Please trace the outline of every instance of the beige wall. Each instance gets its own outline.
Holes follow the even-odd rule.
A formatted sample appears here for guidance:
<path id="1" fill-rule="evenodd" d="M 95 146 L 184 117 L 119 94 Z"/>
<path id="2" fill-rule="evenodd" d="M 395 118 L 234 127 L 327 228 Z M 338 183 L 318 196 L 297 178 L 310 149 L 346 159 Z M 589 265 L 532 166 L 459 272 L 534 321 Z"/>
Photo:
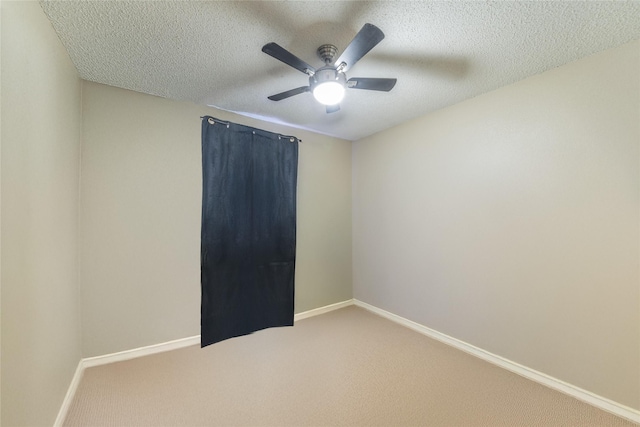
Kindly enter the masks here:
<path id="1" fill-rule="evenodd" d="M 2 332 L 1 365 L 2 425 L 52 425 L 55 419 L 81 355 L 79 317 L 77 240 L 81 115 L 80 108 L 81 86 L 74 67 L 37 2 L 3 2 L 2 7 L 2 53 L 1 211 L 1 316 Z"/>
<path id="2" fill-rule="evenodd" d="M 354 297 L 633 408 L 640 409 L 639 161 L 640 126 L 640 42 L 634 42 L 581 60 L 409 122 L 353 144 Z"/>
<path id="3" fill-rule="evenodd" d="M 83 353 L 85 357 L 105 354 L 199 334 L 200 284 L 201 146 L 200 116 L 207 115 L 286 134 L 293 134 L 303 139 L 299 154 L 297 262 L 296 273 L 296 313 L 351 298 L 351 146 L 350 142 L 253 120 L 210 108 L 160 98 L 83 81 L 83 119 L 81 235 Z"/>
<path id="4" fill-rule="evenodd" d="M 2 2 L 1 248 L 2 425 L 47 425 L 53 422 L 79 359 L 199 334 L 199 239 L 201 184 L 199 116 L 206 114 L 304 138 L 300 148 L 296 290 L 296 313 L 351 298 L 351 223 L 353 219 L 353 276 L 355 297 L 629 406 L 640 410 L 640 313 L 639 242 L 640 42 L 612 49 L 418 119 L 355 143 L 308 133 L 215 110 L 86 82 L 82 84 L 37 2 Z M 79 264 L 82 288 L 78 297 Z M 78 222 L 81 254 L 78 262 Z"/>

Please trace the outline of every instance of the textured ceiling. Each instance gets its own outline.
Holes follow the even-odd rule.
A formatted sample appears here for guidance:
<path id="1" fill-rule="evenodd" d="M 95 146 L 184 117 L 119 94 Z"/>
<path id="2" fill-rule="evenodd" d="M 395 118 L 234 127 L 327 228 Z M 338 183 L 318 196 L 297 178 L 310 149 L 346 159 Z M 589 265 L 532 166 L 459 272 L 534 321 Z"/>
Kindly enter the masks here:
<path id="1" fill-rule="evenodd" d="M 309 1 L 305 2 L 191 1 L 40 1 L 83 79 L 173 99 L 189 101 L 351 140 L 355 140 L 410 119 L 475 96 L 602 50 L 640 38 L 640 1 L 612 2 L 543 1 L 521 2 L 419 2 Z M 348 77 L 395 77 L 399 81 L 390 93 L 349 89 L 338 113 L 330 114 L 307 93 L 277 102 L 268 100 L 267 96 L 309 83 L 306 75 L 261 52 L 262 45 L 274 41 L 315 67 L 322 66 L 315 49 L 322 44 L 331 43 L 343 50 L 364 23 L 373 23 L 385 33 L 386 38 L 348 72 Z"/>

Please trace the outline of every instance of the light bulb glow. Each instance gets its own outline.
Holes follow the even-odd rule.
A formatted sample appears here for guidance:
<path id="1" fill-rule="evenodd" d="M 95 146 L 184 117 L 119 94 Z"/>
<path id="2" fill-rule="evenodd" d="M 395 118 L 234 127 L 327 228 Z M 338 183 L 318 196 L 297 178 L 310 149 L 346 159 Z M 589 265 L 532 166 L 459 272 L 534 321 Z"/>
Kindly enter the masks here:
<path id="1" fill-rule="evenodd" d="M 328 81 L 316 85 L 313 90 L 313 94 L 316 100 L 321 103 L 325 105 L 335 105 L 341 102 L 344 97 L 345 89 L 343 85 L 336 81 Z"/>

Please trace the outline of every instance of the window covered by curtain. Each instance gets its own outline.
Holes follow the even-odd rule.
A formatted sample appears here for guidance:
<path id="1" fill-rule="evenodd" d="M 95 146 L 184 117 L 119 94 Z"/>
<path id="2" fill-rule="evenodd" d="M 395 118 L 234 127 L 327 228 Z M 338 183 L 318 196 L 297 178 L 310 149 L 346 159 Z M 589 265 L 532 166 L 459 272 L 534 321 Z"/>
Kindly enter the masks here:
<path id="1" fill-rule="evenodd" d="M 293 325 L 294 309 L 294 284 L 296 241 L 296 202 L 298 147 L 298 139 L 224 121 L 205 116 L 202 121 L 202 146 L 203 192 L 201 237 L 201 346 L 205 346 L 229 338 L 271 327 Z"/>

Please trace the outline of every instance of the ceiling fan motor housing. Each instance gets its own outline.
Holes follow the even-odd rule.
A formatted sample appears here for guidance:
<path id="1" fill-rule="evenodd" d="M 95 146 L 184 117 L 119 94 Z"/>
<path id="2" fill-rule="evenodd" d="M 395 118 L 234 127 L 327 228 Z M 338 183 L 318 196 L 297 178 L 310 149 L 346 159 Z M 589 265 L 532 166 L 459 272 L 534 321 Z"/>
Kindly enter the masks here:
<path id="1" fill-rule="evenodd" d="M 318 102 L 325 105 L 336 105 L 343 99 L 346 86 L 346 77 L 344 73 L 338 71 L 334 68 L 330 66 L 326 66 L 317 70 L 315 74 L 309 78 L 309 83 L 310 89 Z"/>
<path id="2" fill-rule="evenodd" d="M 309 78 L 309 84 L 312 90 L 317 86 L 323 83 L 330 82 L 336 82 L 344 86 L 346 85 L 346 77 L 343 72 L 339 72 L 333 67 L 328 66 L 318 69 L 314 75 Z"/>

